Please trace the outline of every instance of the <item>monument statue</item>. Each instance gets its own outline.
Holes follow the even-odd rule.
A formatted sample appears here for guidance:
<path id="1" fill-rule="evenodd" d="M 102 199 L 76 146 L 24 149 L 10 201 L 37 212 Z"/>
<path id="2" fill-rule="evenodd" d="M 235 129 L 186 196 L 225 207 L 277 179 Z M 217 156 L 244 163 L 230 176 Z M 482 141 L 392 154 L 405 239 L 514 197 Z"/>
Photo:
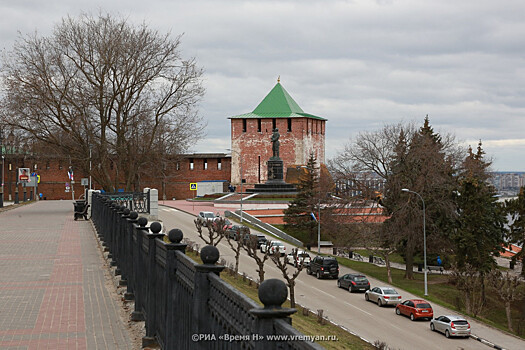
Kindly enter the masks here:
<path id="1" fill-rule="evenodd" d="M 279 139 L 280 135 L 277 128 L 274 129 L 271 139 L 272 143 L 273 158 L 274 157 L 279 158 L 279 150 L 280 144 Z"/>

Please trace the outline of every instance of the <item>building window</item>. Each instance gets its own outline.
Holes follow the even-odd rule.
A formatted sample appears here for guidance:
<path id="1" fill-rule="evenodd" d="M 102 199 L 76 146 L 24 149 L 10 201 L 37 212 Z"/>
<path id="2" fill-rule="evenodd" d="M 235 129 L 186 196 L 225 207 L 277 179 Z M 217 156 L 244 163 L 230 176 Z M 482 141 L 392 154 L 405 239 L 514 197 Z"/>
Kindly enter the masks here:
<path id="1" fill-rule="evenodd" d="M 180 162 L 176 162 L 176 170 L 179 171 L 180 169 Z"/>
<path id="2" fill-rule="evenodd" d="M 292 120 L 293 119 L 289 118 L 287 120 L 287 131 L 290 132 L 292 131 Z"/>
<path id="3" fill-rule="evenodd" d="M 59 162 L 59 170 L 62 170 L 63 168 L 62 164 L 63 163 Z"/>
<path id="4" fill-rule="evenodd" d="M 189 161 L 189 168 L 190 170 L 194 170 L 194 162 L 193 158 L 190 158 Z"/>
<path id="5" fill-rule="evenodd" d="M 222 170 L 222 162 L 220 158 L 217 160 L 217 168 L 218 170 Z"/>
<path id="6" fill-rule="evenodd" d="M 273 118 L 272 121 L 272 132 L 275 128 L 276 130 L 276 118 Z"/>
<path id="7" fill-rule="evenodd" d="M 204 159 L 203 162 L 203 169 L 206 170 L 208 169 L 208 164 L 207 159 Z"/>
<path id="8" fill-rule="evenodd" d="M 246 119 L 242 119 L 242 132 L 246 132 L 247 130 L 247 121 Z"/>
<path id="9" fill-rule="evenodd" d="M 50 168 L 50 164 L 48 160 L 46 163 L 46 169 L 49 170 Z"/>
<path id="10" fill-rule="evenodd" d="M 262 128 L 262 122 L 260 118 L 258 118 L 257 121 L 257 131 L 260 132 L 261 132 Z"/>
<path id="11" fill-rule="evenodd" d="M 36 162 L 33 167 L 34 170 L 38 170 L 36 169 L 38 168 Z"/>

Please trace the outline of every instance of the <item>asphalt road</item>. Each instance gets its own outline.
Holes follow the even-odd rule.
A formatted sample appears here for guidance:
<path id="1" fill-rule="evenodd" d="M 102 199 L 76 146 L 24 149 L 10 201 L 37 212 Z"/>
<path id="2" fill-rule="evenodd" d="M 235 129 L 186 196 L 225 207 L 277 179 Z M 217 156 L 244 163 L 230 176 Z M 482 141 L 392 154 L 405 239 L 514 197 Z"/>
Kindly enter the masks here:
<path id="1" fill-rule="evenodd" d="M 383 341 L 391 348 L 398 349 L 424 349 L 428 350 L 457 349 L 482 349 L 490 347 L 473 339 L 455 338 L 446 339 L 442 334 L 430 331 L 429 321 L 410 321 L 407 317 L 395 315 L 394 306 L 379 307 L 374 303 L 365 301 L 363 293 L 350 293 L 346 290 L 337 288 L 336 280 L 318 280 L 313 276 L 309 276 L 304 269 L 296 280 L 295 294 L 297 303 L 314 311 L 320 309 L 324 310 L 324 315 L 334 322 L 348 329 L 371 342 L 378 340 Z M 160 206 L 159 217 L 168 231 L 173 228 L 178 228 L 182 230 L 186 238 L 196 242 L 202 247 L 204 242 L 199 238 L 193 222 L 194 216 L 172 208 Z M 518 338 L 469 319 L 473 334 L 505 349 L 525 349 L 525 341 Z M 257 280 L 256 264 L 253 259 L 242 253 L 239 265 L 239 272 L 244 273 Z M 217 247 L 225 261 L 235 263 L 233 252 L 226 242 L 221 241 Z M 265 278 L 276 278 L 283 279 L 281 273 L 269 259 L 265 266 Z M 455 312 L 434 304 L 433 306 L 435 316 L 446 314 L 456 314 Z M 396 288 L 404 299 L 417 297 L 400 289 Z M 372 287 L 386 284 L 382 282 L 369 277 Z M 356 271 L 340 266 L 340 275 Z M 287 254 L 292 247 L 286 243 Z M 290 265 L 289 270 L 294 268 Z"/>

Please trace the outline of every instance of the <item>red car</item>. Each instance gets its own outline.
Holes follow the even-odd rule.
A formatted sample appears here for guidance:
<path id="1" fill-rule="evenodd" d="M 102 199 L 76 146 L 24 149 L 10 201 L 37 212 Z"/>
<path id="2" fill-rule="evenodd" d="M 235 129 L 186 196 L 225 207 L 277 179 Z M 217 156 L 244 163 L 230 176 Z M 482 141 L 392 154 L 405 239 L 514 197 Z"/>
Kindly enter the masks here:
<path id="1" fill-rule="evenodd" d="M 396 306 L 396 315 L 404 315 L 409 316 L 412 321 L 419 319 L 427 319 L 429 320 L 433 318 L 433 310 L 431 306 L 427 301 L 418 299 L 409 299 L 411 300 L 406 300 Z"/>

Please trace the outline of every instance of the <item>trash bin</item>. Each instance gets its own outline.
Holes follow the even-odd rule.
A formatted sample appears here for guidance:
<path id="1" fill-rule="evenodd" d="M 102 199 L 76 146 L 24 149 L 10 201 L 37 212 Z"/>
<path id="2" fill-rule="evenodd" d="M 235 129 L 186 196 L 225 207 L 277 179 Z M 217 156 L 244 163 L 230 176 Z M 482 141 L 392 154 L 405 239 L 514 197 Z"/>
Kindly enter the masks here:
<path id="1" fill-rule="evenodd" d="M 353 251 L 349 251 L 349 258 L 352 259 L 353 257 Z"/>
<path id="2" fill-rule="evenodd" d="M 423 264 L 419 263 L 418 266 L 418 272 L 422 272 L 423 270 Z"/>
<path id="3" fill-rule="evenodd" d="M 511 260 L 510 263 L 510 269 L 513 270 L 515 265 L 515 262 Z"/>
<path id="4" fill-rule="evenodd" d="M 373 263 L 374 259 L 373 261 L 373 255 L 369 255 L 369 263 Z"/>

